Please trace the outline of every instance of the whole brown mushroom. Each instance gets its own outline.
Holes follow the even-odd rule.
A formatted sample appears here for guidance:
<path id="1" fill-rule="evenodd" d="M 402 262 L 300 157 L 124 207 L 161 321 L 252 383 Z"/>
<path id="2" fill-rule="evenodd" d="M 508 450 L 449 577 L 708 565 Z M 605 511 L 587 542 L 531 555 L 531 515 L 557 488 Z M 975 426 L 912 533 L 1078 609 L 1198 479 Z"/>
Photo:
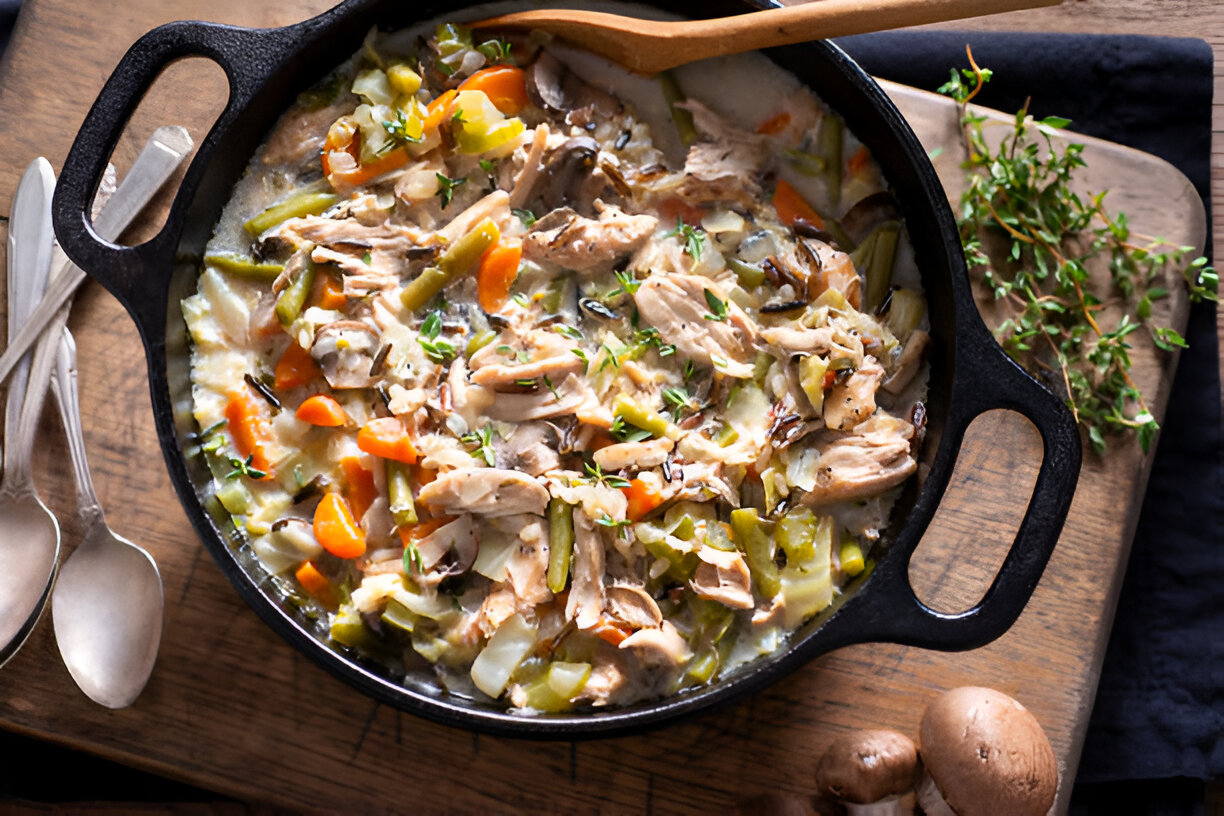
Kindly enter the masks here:
<path id="1" fill-rule="evenodd" d="M 920 726 L 920 746 L 925 772 L 918 789 L 918 804 L 927 816 L 1040 816 L 1048 812 L 1054 801 L 1058 780 L 1057 764 L 1047 736 L 1033 715 L 1018 702 L 1000 691 L 978 687 L 961 687 L 942 694 L 927 707 Z"/>
<path id="2" fill-rule="evenodd" d="M 912 811 L 912 799 L 906 796 L 914 790 L 919 774 L 919 757 L 914 743 L 904 735 L 888 729 L 854 731 L 837 738 L 826 748 L 816 766 L 816 783 L 822 796 L 844 805 L 850 816 L 908 816 Z"/>

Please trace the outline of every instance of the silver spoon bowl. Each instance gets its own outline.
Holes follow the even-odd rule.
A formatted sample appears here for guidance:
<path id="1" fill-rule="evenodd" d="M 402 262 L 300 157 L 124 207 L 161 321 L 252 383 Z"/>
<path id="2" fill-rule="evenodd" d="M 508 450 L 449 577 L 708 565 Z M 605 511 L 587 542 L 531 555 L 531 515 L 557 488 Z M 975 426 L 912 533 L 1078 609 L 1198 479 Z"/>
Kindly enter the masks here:
<path id="1" fill-rule="evenodd" d="M 0 489 L 0 613 L 0 666 L 17 652 L 37 623 L 55 578 L 60 548 L 59 524 L 37 495 L 31 466 L 32 444 L 43 400 L 30 398 L 27 387 L 29 360 L 19 357 L 10 383 L 4 421 L 5 434 L 4 473 Z M 46 288 L 53 239 L 50 212 L 55 175 L 48 161 L 38 158 L 27 167 L 12 204 L 8 240 L 8 340 L 13 341 Z"/>
<path id="2" fill-rule="evenodd" d="M 68 440 L 78 491 L 78 513 L 84 529 L 82 540 L 61 568 L 52 595 L 52 615 L 57 645 L 68 671 L 86 696 L 108 708 L 123 708 L 134 702 L 148 681 L 158 652 L 163 620 L 163 584 L 156 564 L 146 551 L 112 531 L 107 524 L 90 476 L 80 418 L 76 368 L 76 347 L 70 332 L 65 327 L 59 332 L 54 388 Z M 49 335 L 41 342 L 48 345 L 57 339 Z"/>

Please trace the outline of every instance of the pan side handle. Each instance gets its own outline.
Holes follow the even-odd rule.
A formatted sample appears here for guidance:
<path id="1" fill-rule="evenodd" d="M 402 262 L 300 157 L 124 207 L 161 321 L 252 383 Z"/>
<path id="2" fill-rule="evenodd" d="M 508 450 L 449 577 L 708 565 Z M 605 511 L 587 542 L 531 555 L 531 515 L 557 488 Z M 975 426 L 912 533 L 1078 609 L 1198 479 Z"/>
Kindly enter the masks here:
<path id="1" fill-rule="evenodd" d="M 1001 636 L 1013 624 L 1027 604 L 1052 553 L 1068 513 L 1080 469 L 1082 445 L 1071 411 L 1025 372 L 1000 349 L 975 314 L 962 327 L 962 340 L 953 389 L 953 406 L 945 432 L 950 461 L 943 464 L 945 485 L 967 428 L 978 415 L 994 409 L 1014 410 L 1029 419 L 1041 434 L 1044 456 L 1030 500 L 1011 546 L 990 587 L 978 603 L 966 611 L 950 614 L 931 609 L 917 598 L 909 581 L 908 568 L 917 539 L 903 558 L 888 559 L 853 599 L 854 614 L 838 615 L 826 625 L 827 647 L 867 641 L 886 641 L 949 651 L 976 648 Z"/>
<path id="2" fill-rule="evenodd" d="M 69 258 L 113 293 L 142 327 L 160 331 L 156 315 L 145 313 L 165 309 L 152 294 L 160 294 L 175 252 L 174 239 L 184 219 L 188 196 L 177 195 L 164 226 L 155 237 L 136 247 L 124 247 L 100 236 L 90 218 L 91 203 L 111 154 L 133 112 L 161 72 L 173 62 L 193 56 L 211 59 L 225 71 L 229 85 L 229 101 L 200 146 L 180 190 L 195 189 L 198 176 L 215 146 L 215 135 L 224 131 L 239 116 L 268 75 L 280 64 L 280 56 L 290 50 L 298 32 L 295 28 L 257 30 L 200 22 L 173 22 L 151 30 L 131 46 L 108 79 L 83 122 L 63 166 L 53 199 L 53 222 L 58 241 Z"/>

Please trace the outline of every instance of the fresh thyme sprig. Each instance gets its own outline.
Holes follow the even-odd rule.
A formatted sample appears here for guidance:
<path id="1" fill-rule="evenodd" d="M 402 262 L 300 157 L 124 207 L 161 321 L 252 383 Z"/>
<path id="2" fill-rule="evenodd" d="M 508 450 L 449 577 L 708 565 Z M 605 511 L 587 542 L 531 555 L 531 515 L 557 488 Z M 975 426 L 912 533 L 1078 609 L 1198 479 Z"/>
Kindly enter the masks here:
<path id="1" fill-rule="evenodd" d="M 990 70 L 979 67 L 968 52 L 970 69 L 955 70 L 940 91 L 960 103 L 968 186 L 961 199 L 958 220 L 966 258 L 979 283 L 1009 307 L 1009 314 L 994 331 L 1007 353 L 1046 380 L 1061 381 L 1068 404 L 1098 455 L 1107 449 L 1106 434 L 1134 430 L 1145 453 L 1160 428 L 1131 376 L 1130 336 L 1145 327 L 1158 347 L 1167 350 L 1186 346 L 1177 330 L 1150 324 L 1152 303 L 1169 293 L 1155 284 L 1167 270 L 1176 269 L 1185 280 L 1191 301 L 1217 300 L 1218 277 L 1205 258 L 1191 256 L 1195 249 L 1132 233 L 1124 213 L 1113 215 L 1104 208 L 1105 192 L 1083 198 L 1073 190 L 1072 172 L 1085 166 L 1083 144 L 1068 142 L 1060 146 L 1053 138 L 1070 122 L 1060 117 L 1032 118 L 1027 103 L 1015 115 L 1010 133 L 992 150 L 984 134 L 985 117 L 970 110 L 968 104 L 992 77 Z M 1094 291 L 1088 265 L 1095 257 L 1107 260 L 1110 276 L 1106 291 Z M 1106 302 L 1122 309 L 1115 325 L 1103 325 Z"/>
<path id="2" fill-rule="evenodd" d="M 588 475 L 585 480 L 594 485 L 600 485 L 618 489 L 630 486 L 630 482 L 622 477 L 612 474 L 605 474 L 598 463 L 590 463 L 584 462 L 584 469 Z"/>
<path id="3" fill-rule="evenodd" d="M 460 441 L 466 445 L 470 446 L 469 453 L 473 458 L 482 459 L 490 467 L 496 467 L 496 455 L 492 445 L 493 429 L 490 425 L 478 430 L 465 433 L 460 437 Z"/>

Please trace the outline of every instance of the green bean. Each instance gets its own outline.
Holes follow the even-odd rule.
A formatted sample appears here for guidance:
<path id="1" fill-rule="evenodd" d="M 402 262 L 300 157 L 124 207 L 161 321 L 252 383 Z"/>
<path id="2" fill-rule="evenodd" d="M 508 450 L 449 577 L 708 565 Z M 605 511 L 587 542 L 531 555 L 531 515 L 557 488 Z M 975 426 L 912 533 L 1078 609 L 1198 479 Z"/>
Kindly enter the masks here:
<path id="1" fill-rule="evenodd" d="M 419 521 L 414 502 L 410 474 L 407 465 L 391 460 L 386 460 L 386 475 L 390 510 L 396 525 L 415 524 Z"/>
<path id="2" fill-rule="evenodd" d="M 238 277 L 262 281 L 271 281 L 278 277 L 283 270 L 283 265 L 272 263 L 263 263 L 247 258 L 235 255 L 221 254 L 205 255 L 204 264 L 215 268 L 224 273 Z"/>
<path id="3" fill-rule="evenodd" d="M 558 498 L 553 498 L 549 500 L 548 511 L 550 551 L 546 577 L 547 586 L 553 594 L 562 592 L 566 588 L 574 540 L 573 509 L 570 505 Z"/>
<path id="4" fill-rule="evenodd" d="M 486 346 L 498 337 L 498 333 L 491 330 L 485 330 L 472 335 L 465 347 L 465 354 L 469 358 L 482 348 Z"/>
<path id="5" fill-rule="evenodd" d="M 825 163 L 823 174 L 826 180 L 829 203 L 835 210 L 840 204 L 843 173 L 843 156 L 845 129 L 844 122 L 838 117 L 832 114 L 825 114 L 821 124 L 818 139 L 818 153 Z"/>
<path id="6" fill-rule="evenodd" d="M 662 437 L 675 438 L 679 436 L 679 431 L 675 426 L 659 413 L 644 407 L 623 393 L 618 395 L 614 403 L 613 410 L 614 416 L 619 416 L 623 418 L 624 422 L 651 433 L 655 437 Z"/>
<path id="7" fill-rule="evenodd" d="M 401 295 L 401 301 L 406 309 L 415 310 L 424 306 L 454 279 L 473 270 L 485 251 L 498 240 L 500 233 L 491 219 L 486 218 L 469 232 L 452 243 L 438 259 L 437 266 L 426 267 L 419 276 L 406 286 Z"/>
<path id="8" fill-rule="evenodd" d="M 763 528 L 757 510 L 750 508 L 741 508 L 731 511 L 730 522 L 736 543 L 743 549 L 748 567 L 760 593 L 765 598 L 772 598 L 782 589 L 779 572 L 773 557 L 773 544 Z"/>
<path id="9" fill-rule="evenodd" d="M 485 218 L 470 231 L 450 244 L 438 259 L 438 267 L 451 278 L 466 274 L 473 270 L 486 250 L 499 240 L 500 233 L 493 221 L 489 218 Z"/>
<path id="10" fill-rule="evenodd" d="M 436 267 L 426 267 L 419 276 L 407 285 L 401 294 L 401 301 L 405 308 L 414 311 L 422 307 L 443 289 L 450 279 L 442 270 Z"/>
<path id="11" fill-rule="evenodd" d="M 312 289 L 316 275 L 316 266 L 308 257 L 303 268 L 296 278 L 276 297 L 275 312 L 281 325 L 287 327 L 291 325 L 300 314 Z"/>
<path id="12" fill-rule="evenodd" d="M 668 105 L 678 133 L 683 144 L 687 146 L 696 141 L 698 135 L 691 112 L 683 108 L 679 107 L 677 103 L 685 101 L 686 97 L 672 73 L 668 71 L 663 71 L 658 76 L 664 98 Z"/>
<path id="13" fill-rule="evenodd" d="M 340 201 L 340 197 L 333 193 L 309 191 L 297 192 L 283 201 L 272 206 L 245 222 L 244 227 L 249 234 L 256 237 L 291 218 L 320 214 Z"/>
<path id="14" fill-rule="evenodd" d="M 884 301 L 891 283 L 900 229 L 899 223 L 895 221 L 888 221 L 877 225 L 851 254 L 851 259 L 856 267 L 864 271 L 865 283 L 863 302 L 863 311 L 871 313 Z"/>

